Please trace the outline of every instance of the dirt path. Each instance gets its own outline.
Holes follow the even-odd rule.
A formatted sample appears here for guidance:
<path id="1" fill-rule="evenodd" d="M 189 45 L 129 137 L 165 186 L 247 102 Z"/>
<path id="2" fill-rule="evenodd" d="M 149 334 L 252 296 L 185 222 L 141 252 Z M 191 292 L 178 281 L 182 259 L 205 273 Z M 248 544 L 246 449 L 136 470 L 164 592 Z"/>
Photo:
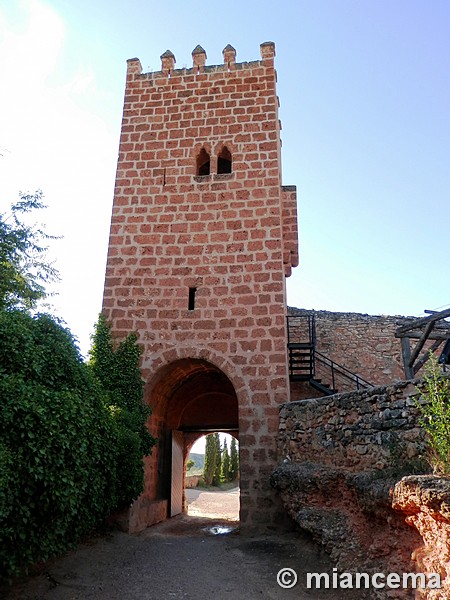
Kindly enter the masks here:
<path id="1" fill-rule="evenodd" d="M 188 504 L 188 514 L 192 516 L 199 516 L 211 518 L 219 518 L 237 521 L 239 520 L 239 488 L 235 487 L 225 492 L 218 490 L 214 491 L 198 488 L 186 489 L 186 496 Z"/>
<path id="2" fill-rule="evenodd" d="M 134 536 L 115 531 L 105 536 L 92 539 L 67 555 L 51 562 L 39 573 L 20 582 L 11 590 L 0 590 L 2 600 L 197 600 L 201 599 L 228 600 L 232 598 L 242 600 L 268 599 L 293 600 L 363 600 L 362 590 L 306 590 L 306 572 L 332 572 L 332 566 L 327 559 L 310 540 L 294 533 L 249 538 L 239 535 L 236 521 L 180 515 Z M 217 511 L 217 493 L 193 490 L 193 494 L 189 493 L 191 509 Z M 284 567 L 290 567 L 298 573 L 298 584 L 291 589 L 282 589 L 276 582 L 277 572 Z M 238 494 L 235 490 L 227 496 L 230 512 L 236 510 Z M 225 535 L 212 535 L 218 526 L 231 532 Z"/>

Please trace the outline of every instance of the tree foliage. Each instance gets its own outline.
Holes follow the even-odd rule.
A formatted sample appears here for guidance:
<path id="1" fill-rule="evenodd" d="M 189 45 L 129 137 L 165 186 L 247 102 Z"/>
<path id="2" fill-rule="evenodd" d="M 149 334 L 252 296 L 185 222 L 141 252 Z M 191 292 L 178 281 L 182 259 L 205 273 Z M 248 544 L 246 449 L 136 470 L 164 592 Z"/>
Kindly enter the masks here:
<path id="1" fill-rule="evenodd" d="M 220 483 L 221 463 L 221 452 L 219 435 L 218 433 L 208 434 L 206 438 L 205 455 L 205 459 L 203 475 L 203 479 L 206 485 L 217 485 Z"/>
<path id="2" fill-rule="evenodd" d="M 239 454 L 236 440 L 233 436 L 231 440 L 230 455 L 230 466 L 229 473 L 230 481 L 234 481 L 238 479 L 239 475 Z"/>
<path id="3" fill-rule="evenodd" d="M 0 214 L 0 310 L 21 309 L 34 309 L 39 301 L 47 296 L 46 285 L 59 278 L 56 270 L 48 260 L 47 254 L 48 248 L 47 242 L 55 237 L 47 234 L 44 229 L 34 224 L 27 224 L 25 215 L 45 207 L 42 192 L 38 190 L 33 194 L 20 194 L 20 200 L 11 205 L 10 214 Z"/>
<path id="4" fill-rule="evenodd" d="M 225 483 L 231 481 L 230 476 L 230 458 L 228 450 L 227 441 L 225 437 L 222 453 L 221 468 L 221 472 L 220 479 L 222 483 Z"/>
<path id="5" fill-rule="evenodd" d="M 118 507 L 129 505 L 143 490 L 144 480 L 143 457 L 149 454 L 156 441 L 149 433 L 146 424 L 151 411 L 148 405 L 143 403 L 143 382 L 139 367 L 139 359 L 141 352 L 135 334 L 130 334 L 115 346 L 110 326 L 104 316 L 100 315 L 94 332 L 89 364 L 94 375 L 100 383 L 107 397 L 107 402 L 116 426 L 118 439 L 117 450 L 117 471 L 116 502 Z"/>
<path id="6" fill-rule="evenodd" d="M 450 379 L 443 375 L 441 368 L 435 356 L 431 354 L 426 369 L 424 380 L 424 386 L 421 392 L 427 402 L 423 404 L 419 403 L 418 407 L 422 414 L 421 423 L 427 433 L 430 450 L 429 460 L 436 474 L 450 475 Z"/>

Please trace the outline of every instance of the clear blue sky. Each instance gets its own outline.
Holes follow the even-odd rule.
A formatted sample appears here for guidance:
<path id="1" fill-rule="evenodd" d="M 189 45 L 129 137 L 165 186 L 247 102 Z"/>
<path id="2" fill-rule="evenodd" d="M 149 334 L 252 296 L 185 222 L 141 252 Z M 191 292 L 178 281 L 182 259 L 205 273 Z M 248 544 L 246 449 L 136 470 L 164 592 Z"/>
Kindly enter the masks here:
<path id="1" fill-rule="evenodd" d="M 49 207 L 42 217 L 51 233 L 65 236 L 51 247 L 62 277 L 54 303 L 57 311 L 79 339 L 83 353 L 87 352 L 90 332 L 100 309 L 120 126 L 127 58 L 139 57 L 145 70 L 159 70 L 161 54 L 167 49 L 174 51 L 178 67 L 191 65 L 191 50 L 199 43 L 207 50 L 207 64 L 221 63 L 223 46 L 231 42 L 240 61 L 259 59 L 259 43 L 270 40 L 275 41 L 283 148 L 283 183 L 297 185 L 301 263 L 288 282 L 288 304 L 299 307 L 378 314 L 421 314 L 423 309 L 450 305 L 449 250 L 450 200 L 450 5 L 449 1 L 383 0 L 240 1 L 192 3 L 175 0 L 171 2 L 82 0 L 11 0 L 0 7 L 0 211 L 22 190 L 43 189 Z"/>

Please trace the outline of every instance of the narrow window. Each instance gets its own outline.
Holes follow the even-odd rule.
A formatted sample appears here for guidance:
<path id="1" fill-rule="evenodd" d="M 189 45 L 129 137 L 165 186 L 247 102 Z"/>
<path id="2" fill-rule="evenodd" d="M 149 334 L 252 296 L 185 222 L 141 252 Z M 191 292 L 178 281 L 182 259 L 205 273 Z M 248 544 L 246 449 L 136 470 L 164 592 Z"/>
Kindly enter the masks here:
<path id="1" fill-rule="evenodd" d="M 189 288 L 188 311 L 189 310 L 191 311 L 195 309 L 195 298 L 197 290 L 197 288 Z"/>
<path id="2" fill-rule="evenodd" d="M 203 147 L 197 158 L 197 175 L 200 176 L 210 175 L 210 156 L 206 150 Z"/>
<path id="3" fill-rule="evenodd" d="M 218 167 L 217 174 L 230 174 L 232 171 L 232 157 L 230 152 L 225 145 L 221 151 L 218 157 Z"/>

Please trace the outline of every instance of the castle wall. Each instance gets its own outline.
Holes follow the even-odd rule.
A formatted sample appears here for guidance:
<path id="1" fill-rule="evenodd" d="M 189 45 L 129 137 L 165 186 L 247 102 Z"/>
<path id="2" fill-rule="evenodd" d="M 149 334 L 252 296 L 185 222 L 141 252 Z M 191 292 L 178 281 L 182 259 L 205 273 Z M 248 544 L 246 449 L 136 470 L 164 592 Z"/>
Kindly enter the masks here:
<path id="1" fill-rule="evenodd" d="M 288 307 L 288 313 L 291 317 L 291 328 L 295 333 L 296 323 L 295 316 L 303 317 L 307 315 L 314 315 L 316 323 L 316 347 L 319 352 L 375 385 L 383 385 L 391 383 L 396 380 L 404 380 L 404 374 L 400 339 L 394 337 L 398 324 L 405 317 L 380 315 L 376 316 L 364 314 L 307 310 Z M 298 319 L 298 327 L 304 327 L 302 319 Z"/>
<path id="2" fill-rule="evenodd" d="M 294 462 L 319 462 L 324 465 L 356 472 L 375 469 L 382 470 L 395 465 L 419 460 L 425 450 L 423 429 L 419 425 L 419 413 L 417 405 L 420 395 L 414 384 L 410 382 L 400 382 L 389 386 L 381 386 L 367 390 L 338 394 L 331 396 L 288 403 L 283 405 L 280 412 L 279 457 L 283 458 L 287 456 Z"/>

